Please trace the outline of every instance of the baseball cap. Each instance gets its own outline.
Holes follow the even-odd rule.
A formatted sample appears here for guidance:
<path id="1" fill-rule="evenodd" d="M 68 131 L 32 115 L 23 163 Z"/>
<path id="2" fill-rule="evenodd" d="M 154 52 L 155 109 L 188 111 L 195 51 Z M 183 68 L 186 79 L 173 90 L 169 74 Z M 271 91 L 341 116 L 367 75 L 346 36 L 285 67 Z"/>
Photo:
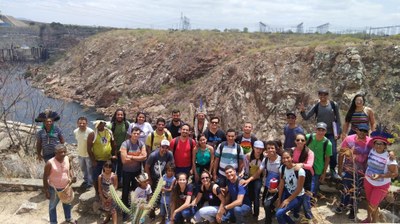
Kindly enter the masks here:
<path id="1" fill-rule="evenodd" d="M 258 140 L 254 142 L 254 146 L 255 148 L 259 148 L 263 149 L 264 147 L 264 143 L 262 141 Z"/>
<path id="2" fill-rule="evenodd" d="M 297 117 L 295 113 L 296 112 L 290 111 L 289 110 L 286 114 L 286 116 L 294 115 L 292 116 Z"/>
<path id="3" fill-rule="evenodd" d="M 169 141 L 164 139 L 164 140 L 161 141 L 161 146 L 168 146 L 169 147 L 170 146 L 170 142 Z"/>
<path id="4" fill-rule="evenodd" d="M 358 124 L 357 128 L 360 130 L 370 131 L 369 130 L 369 126 L 366 124 Z"/>
<path id="5" fill-rule="evenodd" d="M 322 93 L 329 94 L 329 90 L 325 88 L 321 88 L 318 90 L 318 94 Z"/>
<path id="6" fill-rule="evenodd" d="M 322 129 L 327 130 L 327 124 L 323 122 L 319 122 L 318 124 L 317 122 L 316 128 L 318 129 Z"/>

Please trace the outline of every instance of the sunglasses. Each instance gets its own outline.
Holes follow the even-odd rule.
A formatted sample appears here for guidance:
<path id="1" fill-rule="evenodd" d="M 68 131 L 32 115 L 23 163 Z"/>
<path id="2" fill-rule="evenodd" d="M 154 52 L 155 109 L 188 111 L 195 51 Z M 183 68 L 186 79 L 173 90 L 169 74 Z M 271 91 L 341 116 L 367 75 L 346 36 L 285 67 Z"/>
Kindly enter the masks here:
<path id="1" fill-rule="evenodd" d="M 324 93 L 319 93 L 319 96 L 328 96 L 330 94 Z"/>
<path id="2" fill-rule="evenodd" d="M 292 116 L 288 116 L 287 119 L 296 119 L 296 117 Z"/>
<path id="3" fill-rule="evenodd" d="M 361 132 L 367 134 L 369 132 L 366 130 L 358 130 Z"/>
<path id="4" fill-rule="evenodd" d="M 305 142 L 307 140 L 303 139 L 296 139 L 296 142 Z"/>
<path id="5" fill-rule="evenodd" d="M 201 177 L 201 181 L 202 180 L 210 179 L 210 177 Z"/>
<path id="6" fill-rule="evenodd" d="M 220 122 L 211 122 L 211 124 L 218 124 Z"/>

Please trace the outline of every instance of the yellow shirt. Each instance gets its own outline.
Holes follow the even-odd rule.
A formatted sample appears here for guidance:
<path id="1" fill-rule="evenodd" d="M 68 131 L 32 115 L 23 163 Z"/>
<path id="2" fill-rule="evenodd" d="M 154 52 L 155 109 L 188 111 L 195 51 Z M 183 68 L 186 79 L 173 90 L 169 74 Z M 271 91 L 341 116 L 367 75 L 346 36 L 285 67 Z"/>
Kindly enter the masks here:
<path id="1" fill-rule="evenodd" d="M 167 131 L 163 130 L 165 131 L 160 135 L 158 135 L 156 131 L 153 132 L 148 135 L 146 141 L 146 146 L 152 147 L 151 148 L 151 150 L 155 150 L 160 147 L 161 143 L 161 141 L 165 139 L 169 141 L 173 138 L 172 137 L 168 130 Z M 154 134 L 154 138 L 152 146 L 151 143 L 152 134 Z M 165 135 L 166 132 L 167 138 Z"/>
<path id="2" fill-rule="evenodd" d="M 111 148 L 112 150 L 111 143 L 111 135 L 109 131 L 107 130 L 100 131 L 98 131 L 96 136 L 94 137 L 96 138 L 93 144 L 93 151 L 95 159 L 95 160 L 102 161 L 106 161 L 111 159 Z"/>

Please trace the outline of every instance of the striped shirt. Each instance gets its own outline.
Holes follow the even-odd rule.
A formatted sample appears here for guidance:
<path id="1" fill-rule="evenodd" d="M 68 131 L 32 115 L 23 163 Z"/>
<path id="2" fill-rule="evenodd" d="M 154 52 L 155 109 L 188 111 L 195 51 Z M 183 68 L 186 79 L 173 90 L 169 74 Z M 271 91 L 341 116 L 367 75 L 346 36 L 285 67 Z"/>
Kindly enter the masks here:
<path id="1" fill-rule="evenodd" d="M 351 129 L 355 131 L 359 124 L 369 124 L 369 119 L 368 114 L 367 114 L 363 111 L 359 112 L 354 112 L 352 116 L 350 121 L 351 125 Z"/>
<path id="2" fill-rule="evenodd" d="M 219 158 L 220 159 L 219 170 L 219 174 L 225 176 L 225 172 L 224 171 L 225 167 L 229 165 L 233 166 L 237 171 L 239 167 L 239 165 L 237 159 L 237 142 L 236 144 L 235 142 L 233 146 L 228 146 L 227 142 L 225 142 L 222 151 L 220 155 L 221 150 L 220 149 L 221 144 L 220 144 L 215 152 L 215 157 Z M 240 149 L 239 160 L 243 160 L 244 158 L 243 150 L 240 146 Z"/>

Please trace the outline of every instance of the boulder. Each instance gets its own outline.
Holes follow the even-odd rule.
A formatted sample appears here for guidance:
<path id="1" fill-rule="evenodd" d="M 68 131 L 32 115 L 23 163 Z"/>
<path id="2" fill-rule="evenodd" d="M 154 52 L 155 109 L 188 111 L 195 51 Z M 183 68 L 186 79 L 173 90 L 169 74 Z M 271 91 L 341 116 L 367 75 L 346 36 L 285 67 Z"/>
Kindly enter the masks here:
<path id="1" fill-rule="evenodd" d="M 16 214 L 21 214 L 29 212 L 33 210 L 37 210 L 37 203 L 29 202 L 24 202 L 18 209 L 15 213 Z"/>

